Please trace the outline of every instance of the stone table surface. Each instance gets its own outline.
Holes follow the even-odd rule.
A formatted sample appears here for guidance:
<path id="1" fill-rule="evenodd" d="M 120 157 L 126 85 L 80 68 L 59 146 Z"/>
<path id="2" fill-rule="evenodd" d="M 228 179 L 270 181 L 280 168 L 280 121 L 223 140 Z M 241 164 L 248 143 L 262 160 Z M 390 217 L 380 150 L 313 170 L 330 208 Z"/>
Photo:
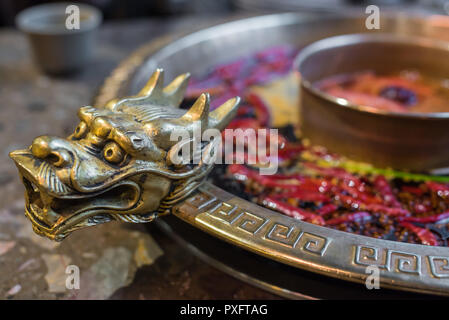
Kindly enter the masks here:
<path id="1" fill-rule="evenodd" d="M 215 17 L 195 17 L 136 20 L 105 24 L 99 29 L 95 60 L 79 74 L 63 77 L 50 77 L 42 74 L 33 63 L 26 38 L 14 29 L 0 29 L 0 299 L 273 299 L 277 297 L 239 281 L 213 268 L 192 255 L 155 227 L 147 229 L 140 225 L 113 222 L 96 227 L 77 231 L 61 243 L 55 243 L 34 234 L 30 224 L 24 216 L 24 188 L 18 178 L 16 169 L 7 154 L 12 150 L 28 146 L 34 137 L 45 134 L 66 136 L 72 132 L 77 123 L 76 111 L 80 107 L 90 103 L 104 80 L 119 62 L 140 46 L 162 35 L 216 22 Z M 80 289 L 67 289 L 68 266 L 79 267 Z"/>

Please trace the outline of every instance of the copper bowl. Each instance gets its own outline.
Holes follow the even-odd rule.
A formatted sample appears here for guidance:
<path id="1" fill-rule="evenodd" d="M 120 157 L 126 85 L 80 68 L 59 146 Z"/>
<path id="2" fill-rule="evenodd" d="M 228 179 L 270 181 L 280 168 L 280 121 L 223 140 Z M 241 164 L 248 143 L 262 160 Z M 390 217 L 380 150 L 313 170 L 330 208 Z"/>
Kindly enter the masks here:
<path id="1" fill-rule="evenodd" d="M 372 70 L 381 74 L 413 69 L 432 76 L 444 78 L 449 74 L 449 42 L 428 38 L 394 34 L 369 34 L 365 33 L 336 36 L 320 40 L 304 48 L 296 58 L 295 65 L 301 76 L 301 127 L 303 133 L 312 143 L 322 145 L 333 151 L 355 160 L 368 162 L 376 166 L 415 171 L 428 171 L 449 166 L 449 112 L 429 113 L 408 113 L 388 112 L 371 107 L 351 104 L 347 100 L 328 95 L 313 85 L 317 81 L 333 75 L 350 73 L 365 70 Z"/>

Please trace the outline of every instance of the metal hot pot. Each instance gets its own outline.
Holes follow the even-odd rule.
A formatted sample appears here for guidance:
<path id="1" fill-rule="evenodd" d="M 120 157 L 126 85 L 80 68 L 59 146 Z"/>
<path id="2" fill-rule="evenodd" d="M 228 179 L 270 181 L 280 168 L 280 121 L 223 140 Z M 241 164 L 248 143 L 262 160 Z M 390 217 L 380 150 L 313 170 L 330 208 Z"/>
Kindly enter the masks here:
<path id="1" fill-rule="evenodd" d="M 381 287 L 449 296 L 449 249 L 444 247 L 433 247 L 376 239 L 338 231 L 299 221 L 264 208 L 224 191 L 218 186 L 205 182 L 181 202 L 172 204 L 171 212 L 174 216 L 216 238 L 298 271 L 302 269 L 337 279 L 363 283 L 368 275 L 364 272 L 367 266 L 377 266 L 380 271 Z M 309 15 L 288 13 L 242 19 L 222 24 L 186 35 L 169 36 L 142 47 L 120 64 L 105 82 L 93 105 L 104 105 L 116 97 L 131 96 L 139 92 L 156 68 L 164 68 L 166 78 L 171 79 L 185 72 L 201 75 L 214 65 L 269 47 L 282 44 L 291 44 L 300 48 L 321 39 L 342 34 L 365 33 L 374 34 L 380 31 L 366 30 L 364 17 Z M 449 36 L 447 19 L 441 24 L 441 17 L 411 17 L 382 15 L 381 31 L 405 36 L 409 35 L 420 36 L 432 39 L 447 40 Z"/>

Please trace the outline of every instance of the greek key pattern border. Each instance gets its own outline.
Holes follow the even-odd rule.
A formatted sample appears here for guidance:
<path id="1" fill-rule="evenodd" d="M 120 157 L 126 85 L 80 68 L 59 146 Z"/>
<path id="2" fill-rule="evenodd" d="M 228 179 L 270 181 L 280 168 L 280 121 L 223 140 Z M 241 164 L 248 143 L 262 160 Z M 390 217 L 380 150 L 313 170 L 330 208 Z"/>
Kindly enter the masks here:
<path id="1" fill-rule="evenodd" d="M 298 250 L 304 253 L 320 256 L 324 256 L 329 245 L 332 241 L 331 238 L 301 230 L 297 225 L 288 225 L 243 209 L 232 203 L 223 201 L 207 191 L 203 190 L 185 201 L 188 204 L 239 232 L 243 232 L 262 240 L 286 248 Z M 449 279 L 449 257 L 443 256 L 421 255 L 404 251 L 378 247 L 369 245 L 354 245 L 352 264 L 359 267 L 376 266 L 380 269 L 390 273 L 397 273 L 420 277 L 426 274 L 437 279 Z"/>
<path id="2" fill-rule="evenodd" d="M 243 209 L 234 204 L 222 201 L 213 195 L 203 190 L 203 191 L 188 199 L 188 203 L 199 210 L 207 209 L 205 213 L 239 232 L 244 232 L 248 234 L 264 241 L 270 242 L 276 245 L 293 249 L 297 249 L 305 253 L 321 256 L 324 255 L 331 239 L 326 237 L 301 230 L 298 226 L 292 225 L 286 225 L 279 222 Z"/>
<path id="3" fill-rule="evenodd" d="M 449 279 L 449 257 L 427 255 L 423 256 L 418 254 L 366 245 L 357 245 L 355 247 L 354 264 L 362 266 L 376 266 L 389 272 L 401 273 L 419 276 L 422 276 L 424 272 L 428 271 L 428 274 L 433 277 L 439 279 Z"/>

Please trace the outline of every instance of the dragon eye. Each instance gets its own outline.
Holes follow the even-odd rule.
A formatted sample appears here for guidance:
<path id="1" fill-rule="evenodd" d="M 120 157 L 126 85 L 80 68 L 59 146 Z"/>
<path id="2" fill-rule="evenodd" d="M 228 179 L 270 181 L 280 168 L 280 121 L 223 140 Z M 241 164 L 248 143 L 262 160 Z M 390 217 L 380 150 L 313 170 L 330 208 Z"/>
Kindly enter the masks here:
<path id="1" fill-rule="evenodd" d="M 82 138 L 87 131 L 87 124 L 83 121 L 81 121 L 76 128 L 74 134 L 73 133 L 74 138 L 78 139 Z"/>
<path id="2" fill-rule="evenodd" d="M 114 164 L 119 163 L 124 159 L 125 153 L 122 149 L 117 143 L 113 142 L 110 142 L 105 145 L 103 152 L 103 155 L 105 159 L 109 162 Z"/>

